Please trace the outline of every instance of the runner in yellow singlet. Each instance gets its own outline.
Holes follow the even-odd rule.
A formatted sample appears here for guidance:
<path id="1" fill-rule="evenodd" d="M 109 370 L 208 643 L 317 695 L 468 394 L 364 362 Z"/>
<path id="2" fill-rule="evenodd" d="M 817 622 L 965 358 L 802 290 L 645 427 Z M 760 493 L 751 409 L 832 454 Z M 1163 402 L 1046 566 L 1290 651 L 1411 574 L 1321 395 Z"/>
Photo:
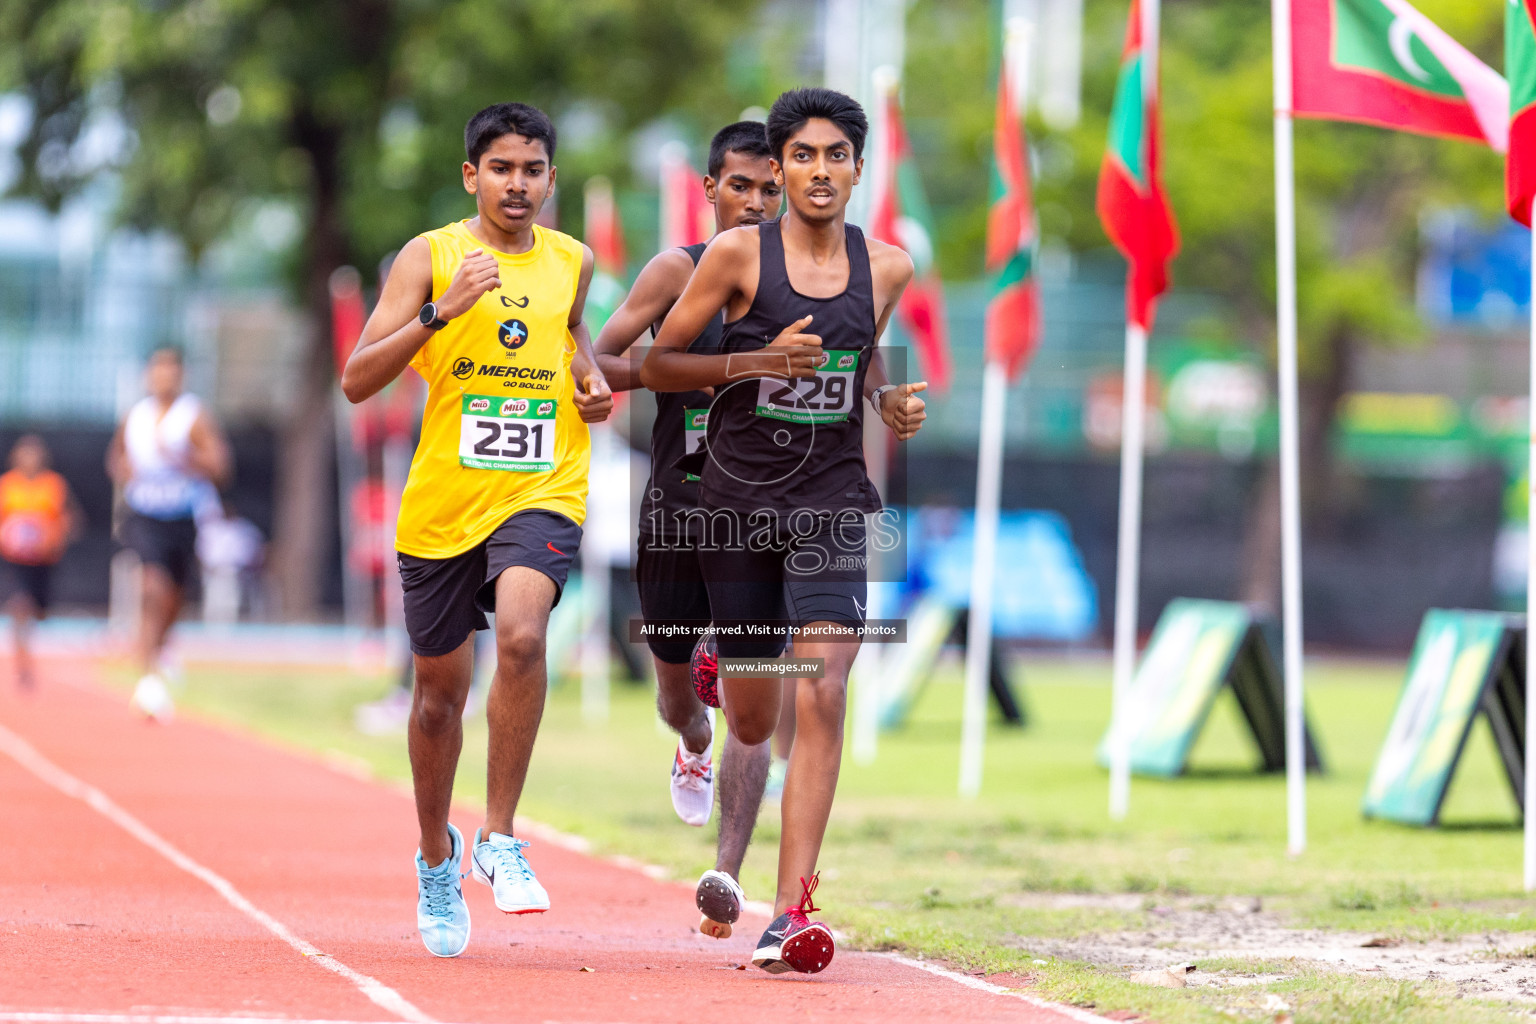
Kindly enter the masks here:
<path id="1" fill-rule="evenodd" d="M 587 423 L 606 419 L 613 397 L 594 359 L 582 312 L 593 265 L 592 252 L 573 238 L 533 223 L 555 182 L 555 129 L 542 111 L 509 102 L 477 112 L 465 129 L 464 187 L 475 196 L 479 216 L 416 236 L 401 249 L 341 382 L 354 403 L 375 394 L 410 365 L 429 383 L 421 435 L 401 502 L 396 543 L 416 679 L 409 725 L 409 746 L 421 839 L 417 854 L 418 928 L 426 946 L 436 956 L 455 957 L 467 946 L 471 924 L 459 881 L 466 844 L 447 818 L 462 741 L 461 716 L 472 678 L 473 634 L 494 615 L 498 665 L 485 707 L 490 728 L 486 818 L 469 851 L 473 875 L 491 886 L 498 909 L 516 914 L 546 911 L 550 904 L 513 833 L 513 817 L 522 789 L 546 694 L 545 637 L 550 609 L 557 603 L 581 540 L 590 450 Z"/>

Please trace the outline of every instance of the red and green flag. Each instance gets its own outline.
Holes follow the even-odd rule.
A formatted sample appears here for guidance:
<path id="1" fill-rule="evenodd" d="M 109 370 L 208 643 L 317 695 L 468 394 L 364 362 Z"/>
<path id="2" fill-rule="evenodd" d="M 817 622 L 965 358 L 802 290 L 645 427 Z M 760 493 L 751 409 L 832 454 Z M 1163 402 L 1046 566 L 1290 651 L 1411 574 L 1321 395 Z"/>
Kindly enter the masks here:
<path id="1" fill-rule="evenodd" d="M 1130 323 L 1150 333 L 1157 299 L 1170 285 L 1168 265 L 1179 246 L 1177 230 L 1161 181 L 1158 97 L 1144 70 L 1144 62 L 1157 57 L 1144 51 L 1140 0 L 1132 0 L 1110 125 L 1107 149 L 1101 167 L 1096 201 L 1098 215 L 1109 238 L 1130 263 L 1127 284 L 1127 316 Z"/>
<path id="2" fill-rule="evenodd" d="M 586 181 L 584 192 L 584 240 L 594 255 L 594 272 L 588 288 L 584 319 L 594 337 L 623 300 L 625 290 L 622 282 L 626 275 L 626 255 L 621 220 L 610 183 L 605 177 L 595 176 Z"/>
<path id="3" fill-rule="evenodd" d="M 991 203 L 988 214 L 985 265 L 993 280 L 985 321 L 986 359 L 1002 364 L 1010 381 L 1026 368 L 1037 349 L 1041 332 L 1039 288 L 1036 273 L 1038 234 L 1032 201 L 1027 149 L 1024 136 L 1017 84 L 1020 80 L 1013 46 L 1006 47 L 999 74 L 993 144 Z"/>
<path id="4" fill-rule="evenodd" d="M 1292 0 L 1293 64 L 1293 112 L 1298 116 L 1365 123 L 1420 134 L 1461 138 L 1485 143 L 1503 153 L 1508 139 L 1509 90 L 1501 77 L 1404 0 Z"/>
<path id="5" fill-rule="evenodd" d="M 925 379 L 935 391 L 946 391 L 951 377 L 951 360 L 942 284 L 935 264 L 933 223 L 904 126 L 897 92 L 894 87 L 888 90 L 883 109 L 883 151 L 880 163 L 882 173 L 874 199 L 870 225 L 872 236 L 907 251 L 915 267 L 914 278 L 902 295 L 897 311 L 901 324 L 916 349 Z"/>
<path id="6" fill-rule="evenodd" d="M 1506 195 L 1509 212 L 1520 223 L 1530 226 L 1532 222 L 1532 203 L 1536 193 L 1536 26 L 1536 4 L 1531 0 L 1509 0 L 1506 10 L 1506 72 L 1509 84 L 1509 129 L 1506 174 Z"/>

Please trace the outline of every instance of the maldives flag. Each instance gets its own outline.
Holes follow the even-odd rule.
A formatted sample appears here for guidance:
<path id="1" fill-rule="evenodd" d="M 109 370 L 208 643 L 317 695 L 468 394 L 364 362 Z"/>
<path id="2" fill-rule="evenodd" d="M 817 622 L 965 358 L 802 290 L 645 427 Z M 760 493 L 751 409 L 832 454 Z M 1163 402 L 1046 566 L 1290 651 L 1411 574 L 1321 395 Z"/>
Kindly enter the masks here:
<path id="1" fill-rule="evenodd" d="M 1506 72 L 1509 82 L 1509 141 L 1506 171 L 1506 194 L 1509 213 L 1521 223 L 1530 226 L 1532 222 L 1532 202 L 1536 192 L 1536 29 L 1536 7 L 1531 0 L 1508 0 L 1506 20 Z"/>
<path id="2" fill-rule="evenodd" d="M 685 148 L 678 142 L 663 145 L 660 156 L 660 246 L 662 250 L 708 241 L 713 235 L 715 227 L 714 212 L 703 191 L 703 177 L 688 165 Z"/>
<path id="3" fill-rule="evenodd" d="M 621 220 L 615 203 L 611 184 L 605 177 L 595 176 L 587 180 L 584 190 L 584 207 L 585 241 L 594 253 L 595 269 L 617 278 L 625 277 L 626 253 Z"/>
<path id="4" fill-rule="evenodd" d="M 1127 317 L 1131 324 L 1151 332 L 1156 299 L 1169 285 L 1168 265 L 1179 246 L 1177 231 L 1161 182 L 1157 95 L 1146 90 L 1140 2 L 1132 0 L 1122 61 L 1111 118 L 1108 143 L 1098 182 L 1096 210 L 1109 238 L 1130 263 L 1127 286 Z"/>
<path id="5" fill-rule="evenodd" d="M 947 390 L 951 374 L 951 360 L 944 309 L 942 285 L 935 266 L 932 221 L 904 127 L 897 91 L 889 89 L 882 111 L 884 150 L 879 166 L 883 169 L 872 202 L 871 235 L 906 251 L 915 265 L 914 278 L 901 297 L 897 314 L 916 348 L 926 380 L 937 392 Z"/>
<path id="6" fill-rule="evenodd" d="M 588 290 L 583 320 L 595 336 L 623 300 L 624 290 L 622 283 L 626 270 L 626 256 L 621 222 L 610 183 L 605 177 L 595 176 L 587 180 L 584 190 L 584 213 L 585 241 L 594 254 L 594 272 Z"/>
<path id="7" fill-rule="evenodd" d="M 1299 116 L 1366 123 L 1421 134 L 1462 138 L 1483 142 L 1502 153 L 1508 143 L 1509 89 L 1501 77 L 1404 0 L 1292 0 L 1294 113 Z"/>
<path id="8" fill-rule="evenodd" d="M 994 276 L 985 321 L 986 358 L 1003 364 L 1010 381 L 1026 367 L 1038 346 L 1040 334 L 1040 301 L 1035 269 L 1038 239 L 1031 195 L 1027 150 L 1022 127 L 1019 99 L 1018 48 L 1011 39 L 1005 50 L 999 76 L 994 126 L 991 204 L 988 214 L 985 269 Z"/>

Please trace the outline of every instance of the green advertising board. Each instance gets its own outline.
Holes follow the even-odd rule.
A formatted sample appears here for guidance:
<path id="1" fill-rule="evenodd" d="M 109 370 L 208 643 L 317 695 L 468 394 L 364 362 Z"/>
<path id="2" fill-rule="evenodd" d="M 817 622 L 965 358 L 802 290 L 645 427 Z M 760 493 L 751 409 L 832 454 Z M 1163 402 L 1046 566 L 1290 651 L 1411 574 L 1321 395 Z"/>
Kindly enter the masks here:
<path id="1" fill-rule="evenodd" d="M 1114 742 L 1129 742 L 1131 770 L 1138 775 L 1175 777 L 1186 770 L 1189 752 L 1223 686 L 1230 686 L 1259 749 L 1263 771 L 1283 771 L 1285 761 L 1283 688 L 1274 627 L 1242 604 L 1180 598 L 1169 603 L 1160 618 L 1127 695 L 1098 748 L 1098 761 L 1107 767 Z M 1308 727 L 1305 737 L 1307 768 L 1321 769 L 1321 762 Z"/>
<path id="2" fill-rule="evenodd" d="M 1524 625 L 1520 617 L 1491 612 L 1432 609 L 1426 614 L 1417 638 L 1397 708 L 1368 785 L 1362 808 L 1364 816 L 1420 826 L 1437 826 L 1445 795 L 1478 713 L 1486 715 L 1517 803 L 1522 804 L 1524 751 Z"/>

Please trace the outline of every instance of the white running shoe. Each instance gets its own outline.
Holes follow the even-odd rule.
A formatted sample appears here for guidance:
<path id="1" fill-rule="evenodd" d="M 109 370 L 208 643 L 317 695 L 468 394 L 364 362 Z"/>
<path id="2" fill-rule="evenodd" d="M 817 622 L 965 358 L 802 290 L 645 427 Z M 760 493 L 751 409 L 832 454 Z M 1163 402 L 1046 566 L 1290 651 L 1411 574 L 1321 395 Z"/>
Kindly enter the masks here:
<path id="1" fill-rule="evenodd" d="M 696 754 L 688 750 L 680 737 L 672 766 L 670 783 L 672 803 L 677 814 L 688 825 L 703 827 L 710 818 L 714 801 L 714 778 L 712 764 L 714 713 L 707 710 L 706 717 L 710 730 L 710 740 L 703 752 Z"/>
<path id="2" fill-rule="evenodd" d="M 547 911 L 550 906 L 548 894 L 538 881 L 523 852 L 529 842 L 499 833 L 492 832 L 488 839 L 482 840 L 483 829 L 477 831 L 471 857 L 473 875 L 475 879 L 492 887 L 497 909 L 510 914 L 538 913 Z"/>
<path id="3" fill-rule="evenodd" d="M 130 706 L 148 720 L 162 723 L 170 721 L 174 714 L 174 705 L 165 682 L 158 673 L 148 673 L 139 680 L 130 699 Z"/>
<path id="4" fill-rule="evenodd" d="M 696 904 L 702 915 L 699 927 L 701 932 L 718 939 L 729 938 L 732 933 L 732 926 L 739 918 L 745 899 L 744 893 L 739 883 L 727 873 L 711 868 L 703 873 L 696 887 Z"/>

